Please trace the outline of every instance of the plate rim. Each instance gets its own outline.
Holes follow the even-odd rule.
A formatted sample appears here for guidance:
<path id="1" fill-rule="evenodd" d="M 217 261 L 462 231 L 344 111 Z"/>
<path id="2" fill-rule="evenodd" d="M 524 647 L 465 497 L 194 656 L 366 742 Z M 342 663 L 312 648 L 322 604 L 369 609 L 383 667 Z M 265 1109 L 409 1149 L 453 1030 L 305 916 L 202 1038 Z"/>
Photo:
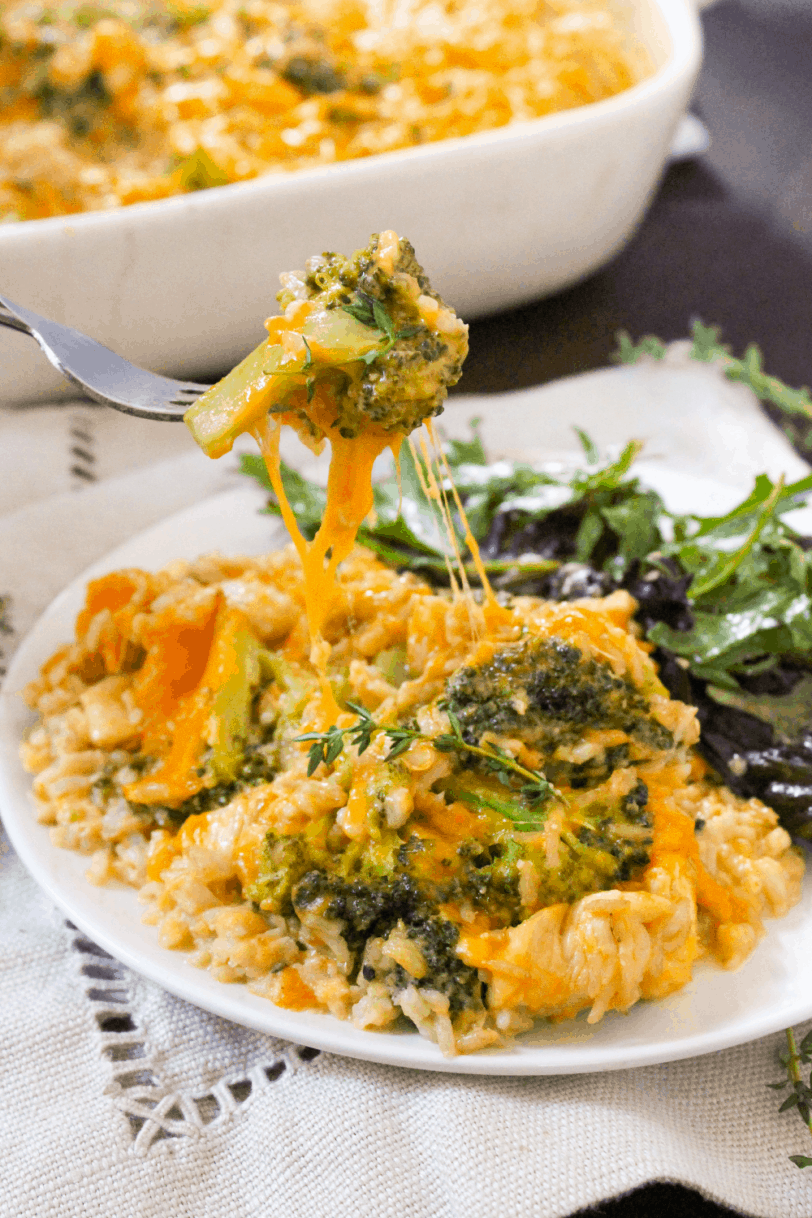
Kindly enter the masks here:
<path id="1" fill-rule="evenodd" d="M 80 600 L 86 581 L 129 561 L 125 555 L 138 547 L 149 552 L 168 533 L 198 528 L 205 519 L 225 515 L 236 538 L 233 552 L 239 551 L 239 512 L 256 512 L 257 494 L 252 487 L 237 487 L 207 498 L 139 532 L 92 563 L 53 599 L 14 653 L 0 693 L 0 813 L 11 844 L 34 881 L 83 933 L 129 968 L 182 999 L 227 1020 L 266 1034 L 348 1057 L 391 1066 L 468 1075 L 535 1076 L 599 1072 L 653 1065 L 715 1052 L 762 1037 L 812 1016 L 812 993 L 797 996 L 768 1016 L 762 1015 L 754 1021 L 739 1016 L 732 1024 L 681 1038 L 630 1044 L 625 1048 L 593 1042 L 526 1044 L 520 1038 L 509 1048 L 444 1059 L 435 1045 L 415 1033 L 367 1032 L 324 1013 L 288 1012 L 248 992 L 244 985 L 226 985 L 192 966 L 186 955 L 159 947 L 155 930 L 138 921 L 132 925 L 149 943 L 147 952 L 118 937 L 105 920 L 104 894 L 123 894 L 121 899 L 137 908 L 136 891 L 122 886 L 94 889 L 84 878 L 75 891 L 48 868 L 49 858 L 66 862 L 62 869 L 84 874 L 88 856 L 51 846 L 46 828 L 35 821 L 27 799 L 21 797 L 21 782 L 31 785 L 18 760 L 19 689 L 28 671 L 54 649 L 54 640 L 47 634 Z M 712 488 L 736 495 L 735 487 L 652 465 L 641 471 L 648 483 L 666 493 L 676 485 Z M 769 919 L 766 940 L 756 948 L 751 961 L 794 915 L 803 915 L 803 900 L 783 919 Z M 677 993 L 685 1000 L 705 971 L 701 967 L 688 987 Z M 662 1006 L 669 1000 L 636 1004 L 633 1013 Z M 271 533 L 275 522 L 260 516 L 265 534 Z M 631 1017 L 614 1013 L 607 1017 L 613 1024 Z M 724 978 L 724 971 L 707 965 L 713 976 Z M 566 1026 L 576 1028 L 582 1019 Z M 277 524 L 280 541 L 285 536 Z"/>

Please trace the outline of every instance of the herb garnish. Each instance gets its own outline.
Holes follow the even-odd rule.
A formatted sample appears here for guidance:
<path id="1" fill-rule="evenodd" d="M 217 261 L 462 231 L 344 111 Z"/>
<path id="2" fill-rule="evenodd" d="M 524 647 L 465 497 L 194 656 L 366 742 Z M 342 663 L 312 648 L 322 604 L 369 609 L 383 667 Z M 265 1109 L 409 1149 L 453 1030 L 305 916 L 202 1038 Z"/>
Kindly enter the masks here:
<path id="1" fill-rule="evenodd" d="M 391 746 L 383 761 L 390 762 L 398 758 L 415 742 L 426 742 L 440 752 L 454 752 L 476 757 L 481 761 L 486 772 L 495 775 L 503 785 L 512 787 L 517 777 L 522 783 L 517 792 L 525 799 L 530 808 L 517 808 L 515 813 L 505 807 L 505 814 L 523 829 L 538 829 L 544 822 L 533 811 L 553 798 L 565 802 L 564 797 L 548 780 L 542 772 L 522 765 L 503 749 L 491 742 L 475 746 L 464 739 L 460 722 L 452 709 L 445 707 L 451 730 L 433 738 L 414 728 L 381 725 L 376 723 L 369 711 L 357 703 L 347 702 L 347 708 L 357 715 L 357 722 L 343 729 L 334 724 L 324 732 L 310 732 L 294 738 L 295 742 L 312 742 L 309 751 L 308 778 L 314 774 L 320 764 L 333 765 L 342 753 L 346 743 L 356 746 L 359 756 L 368 749 L 376 735 L 384 735 Z"/>
<path id="2" fill-rule="evenodd" d="M 800 440 L 806 456 L 812 452 L 808 436 L 808 425 L 812 416 L 812 397 L 808 388 L 793 389 L 775 377 L 764 372 L 761 352 L 757 344 L 750 344 L 741 358 L 733 356 L 728 345 L 720 342 L 721 329 L 717 326 L 707 326 L 697 319 L 691 326 L 692 345 L 689 358 L 706 363 L 719 362 L 727 379 L 745 384 L 764 402 L 775 408 L 794 443 Z M 626 331 L 620 331 L 617 336 L 619 346 L 615 358 L 616 362 L 633 365 L 645 357 L 660 361 L 666 356 L 667 347 L 663 341 L 651 335 L 645 336 L 635 345 Z M 802 427 L 800 436 L 795 433 L 799 423 Z"/>
<path id="3" fill-rule="evenodd" d="M 801 1065 L 812 1065 L 812 1030 L 808 1031 L 798 1046 L 793 1028 L 788 1028 L 785 1033 L 788 1047 L 787 1055 L 779 1054 L 779 1059 L 787 1074 L 787 1078 L 779 1082 L 767 1085 L 772 1089 L 781 1090 L 790 1085 L 791 1091 L 779 1108 L 780 1113 L 796 1107 L 799 1116 L 812 1135 L 812 1086 L 804 1083 L 801 1073 Z M 812 1167 L 812 1157 L 803 1155 L 792 1155 L 788 1157 L 798 1168 Z M 812 1070 L 809 1077 L 812 1085 Z"/>
<path id="4" fill-rule="evenodd" d="M 368 365 L 389 352 L 398 340 L 413 337 L 422 327 L 416 324 L 396 331 L 393 320 L 384 305 L 378 300 L 361 291 L 355 291 L 352 302 L 340 306 L 343 310 L 368 327 L 379 330 L 385 340 L 382 346 L 361 357 L 362 362 Z"/>
<path id="5" fill-rule="evenodd" d="M 346 742 L 356 746 L 359 755 L 363 754 L 370 746 L 374 732 L 381 730 L 364 707 L 352 702 L 347 702 L 347 708 L 358 716 L 358 721 L 349 727 L 343 729 L 334 724 L 323 733 L 311 732 L 295 737 L 294 742 L 313 742 L 309 751 L 308 777 L 312 777 L 320 764 L 333 765 L 343 751 Z"/>

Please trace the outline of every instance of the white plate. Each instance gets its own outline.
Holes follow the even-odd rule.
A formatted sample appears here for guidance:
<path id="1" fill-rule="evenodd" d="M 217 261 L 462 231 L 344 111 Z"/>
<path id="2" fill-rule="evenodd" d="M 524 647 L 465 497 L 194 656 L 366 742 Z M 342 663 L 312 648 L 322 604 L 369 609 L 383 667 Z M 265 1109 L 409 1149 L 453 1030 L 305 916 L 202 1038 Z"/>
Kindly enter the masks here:
<path id="1" fill-rule="evenodd" d="M 764 1035 L 812 1016 L 812 952 L 808 951 L 812 921 L 812 884 L 806 883 L 801 903 L 784 919 L 769 921 L 767 934 L 743 968 L 732 975 L 709 966 L 699 967 L 690 986 L 661 1002 L 637 1004 L 627 1016 L 612 1014 L 592 1028 L 581 1019 L 556 1026 L 539 1025 L 509 1049 L 444 1060 L 436 1047 L 416 1034 L 371 1033 L 324 1015 L 285 1011 L 235 985 L 224 985 L 189 964 L 185 954 L 160 948 L 155 929 L 142 924 L 134 890 L 92 887 L 84 878 L 88 857 L 51 847 L 47 829 L 35 823 L 29 800 L 30 779 L 18 761 L 18 743 L 31 718 L 16 692 L 37 673 L 40 664 L 71 637 L 75 616 L 83 601 L 86 579 L 123 566 L 159 567 L 172 559 L 215 549 L 228 553 L 259 553 L 284 541 L 279 525 L 257 513 L 257 493 L 249 486 L 212 498 L 141 534 L 94 565 L 55 600 L 26 639 L 12 663 L 0 702 L 0 805 L 11 842 L 37 882 L 75 924 L 119 960 L 180 997 L 221 1016 L 266 1033 L 352 1057 L 415 1068 L 471 1074 L 534 1075 L 602 1071 L 667 1061 L 717 1051 Z M 645 476 L 676 510 L 719 511 L 735 501 L 736 491 L 702 479 L 649 469 Z M 809 512 L 797 524 L 812 532 Z"/>
<path id="2" fill-rule="evenodd" d="M 650 53 L 655 72 L 636 86 L 600 102 L 460 138 L 107 211 L 0 226 L 0 261 L 3 293 L 47 317 L 82 330 L 135 363 L 171 375 L 201 378 L 232 366 L 263 337 L 262 319 L 274 310 L 279 273 L 303 265 L 306 258 L 327 248 L 348 253 L 366 244 L 371 232 L 390 227 L 411 239 L 436 288 L 466 319 L 555 292 L 603 265 L 629 238 L 652 197 L 701 61 L 701 31 L 691 0 L 628 0 L 634 36 Z M 0 329 L 0 403 L 51 395 L 65 386 L 28 337 Z"/>

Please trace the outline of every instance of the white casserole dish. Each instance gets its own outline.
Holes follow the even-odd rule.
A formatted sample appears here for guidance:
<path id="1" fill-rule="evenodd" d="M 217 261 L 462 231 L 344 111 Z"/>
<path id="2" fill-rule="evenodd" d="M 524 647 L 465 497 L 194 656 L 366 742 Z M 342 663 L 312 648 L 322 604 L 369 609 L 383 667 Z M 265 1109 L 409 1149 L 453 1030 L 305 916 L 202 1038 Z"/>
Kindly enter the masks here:
<path id="1" fill-rule="evenodd" d="M 693 0 L 629 0 L 634 34 L 648 51 L 656 70 L 647 80 L 609 99 L 528 122 L 456 139 L 114 210 L 0 226 L 0 285 L 13 300 L 83 330 L 136 363 L 169 374 L 203 379 L 225 371 L 262 337 L 261 318 L 274 311 L 279 272 L 302 265 L 306 257 L 329 247 L 346 252 L 365 244 L 370 232 L 390 227 L 411 238 L 436 287 L 463 317 L 473 317 L 550 294 L 578 280 L 607 262 L 633 234 L 659 180 L 676 126 L 686 107 L 701 60 L 701 32 Z M 29 338 L 0 329 L 0 405 L 52 396 L 64 386 Z"/>

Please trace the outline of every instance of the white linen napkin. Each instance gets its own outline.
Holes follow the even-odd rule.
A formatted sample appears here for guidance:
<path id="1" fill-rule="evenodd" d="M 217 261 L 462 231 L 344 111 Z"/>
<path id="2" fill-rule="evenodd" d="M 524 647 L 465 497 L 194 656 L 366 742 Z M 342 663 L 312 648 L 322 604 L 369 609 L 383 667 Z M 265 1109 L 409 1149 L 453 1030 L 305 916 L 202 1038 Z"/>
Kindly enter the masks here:
<path id="1" fill-rule="evenodd" d="M 689 1061 L 598 1075 L 515 1079 L 429 1074 L 315 1054 L 223 1021 L 166 994 L 107 957 L 53 909 L 25 873 L 0 830 L 0 1217 L 53 1214 L 65 1218 L 255 1218 L 349 1218 L 357 1213 L 379 1218 L 558 1218 L 652 1180 L 676 1180 L 758 1218 L 807 1218 L 812 1211 L 812 1170 L 799 1171 L 787 1157 L 811 1149 L 802 1125 L 765 1086 L 782 1076 L 776 1060 L 781 1035 Z M 234 482 L 234 462 L 213 464 L 172 436 L 175 455 L 165 461 L 168 429 L 154 425 L 129 442 L 132 419 L 81 405 L 0 413 L 0 589 L 15 636 L 0 634 L 7 654 L 57 591 L 103 552 L 168 514 Z M 543 411 L 552 450 L 571 448 L 571 424 L 583 425 L 600 443 L 648 433 L 651 456 L 692 474 L 713 474 L 739 486 L 762 469 L 798 478 L 808 469 L 761 414 L 750 394 L 703 367 L 686 366 L 679 350 L 669 364 L 591 374 L 535 390 L 484 399 L 457 399 L 444 417 L 448 434 L 460 434 L 478 413 L 489 449 L 536 457 L 523 442 L 529 417 Z M 94 462 L 76 458 L 65 409 L 81 417 Z M 77 459 L 101 474 L 99 482 L 70 471 Z"/>

